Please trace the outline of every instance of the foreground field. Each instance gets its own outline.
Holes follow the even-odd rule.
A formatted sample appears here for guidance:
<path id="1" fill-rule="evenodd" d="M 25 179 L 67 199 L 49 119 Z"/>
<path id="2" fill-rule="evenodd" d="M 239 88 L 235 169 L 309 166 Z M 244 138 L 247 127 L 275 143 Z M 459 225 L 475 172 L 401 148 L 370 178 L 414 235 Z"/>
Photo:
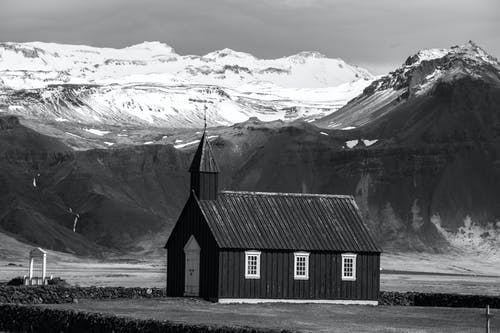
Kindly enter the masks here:
<path id="1" fill-rule="evenodd" d="M 410 291 L 440 293 L 454 293 L 484 295 L 500 295 L 500 262 L 495 258 L 480 256 L 469 256 L 420 254 L 387 254 L 383 253 L 381 261 L 381 290 L 388 291 Z M 150 258 L 146 255 L 109 257 L 106 261 L 79 258 L 66 254 L 49 251 L 47 262 L 47 274 L 60 277 L 64 279 L 73 285 L 88 286 L 158 287 L 164 287 L 166 282 L 165 261 L 163 257 L 157 256 Z M 28 273 L 27 259 L 21 259 L 21 252 L 15 256 L 2 257 L 2 251 L 0 251 L 0 282 L 6 282 L 16 276 L 21 276 Z M 29 252 L 27 247 L 23 253 Z"/>
<path id="2" fill-rule="evenodd" d="M 236 305 L 224 305 L 189 299 L 157 299 L 155 300 L 97 301 L 81 302 L 77 304 L 55 305 L 44 305 L 44 307 L 92 312 L 99 312 L 134 318 L 145 319 L 167 320 L 182 323 L 206 324 L 236 326 L 249 326 L 263 328 L 273 328 L 315 332 L 448 332 L 452 333 L 465 332 L 482 332 L 484 326 L 483 309 L 455 308 L 446 308 L 382 306 L 375 307 L 369 306 L 308 305 L 290 304 Z M 491 323 L 494 332 L 500 328 L 500 310 L 493 310 L 494 318 Z"/>

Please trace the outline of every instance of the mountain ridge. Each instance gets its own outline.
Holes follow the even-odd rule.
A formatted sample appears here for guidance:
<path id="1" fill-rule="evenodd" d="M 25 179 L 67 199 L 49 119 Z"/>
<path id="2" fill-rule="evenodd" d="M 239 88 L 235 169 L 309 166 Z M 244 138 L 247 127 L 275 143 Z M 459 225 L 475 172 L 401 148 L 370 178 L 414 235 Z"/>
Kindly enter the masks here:
<path id="1" fill-rule="evenodd" d="M 0 112 L 7 112 L 32 119 L 59 120 L 97 126 L 122 125 L 134 125 L 164 127 L 185 127 L 190 128 L 203 126 L 205 109 L 208 114 L 209 126 L 230 125 L 256 116 L 263 120 L 314 120 L 335 111 L 361 92 L 374 78 L 369 72 L 361 68 L 349 65 L 342 60 L 328 58 L 316 52 L 304 52 L 276 59 L 259 59 L 249 54 L 226 49 L 212 52 L 202 56 L 178 55 L 171 46 L 157 42 L 151 42 L 118 49 L 35 42 L 31 43 L 0 43 Z"/>
<path id="2" fill-rule="evenodd" d="M 449 49 L 434 49 L 422 50 L 413 55 L 408 57 L 402 65 L 393 71 L 373 81 L 362 93 L 336 112 L 314 122 L 322 127 L 335 128 L 345 127 L 356 128 L 383 117 L 391 112 L 400 105 L 417 97 L 431 95 L 436 87 L 441 83 L 453 81 L 463 78 L 477 79 L 495 85 L 500 85 L 500 64 L 497 59 L 491 56 L 473 42 L 469 42 L 459 46 L 453 46 Z"/>
<path id="3" fill-rule="evenodd" d="M 37 42 L 25 43 L 0 43 L 0 69 L 4 76 L 4 84 L 12 88 L 17 88 L 15 80 L 22 80 L 22 73 L 13 73 L 17 71 L 48 72 L 56 72 L 54 78 L 46 77 L 30 86 L 28 81 L 18 88 L 33 88 L 42 87 L 48 83 L 56 84 L 67 83 L 90 83 L 112 82 L 118 78 L 125 78 L 132 74 L 146 74 L 169 73 L 173 77 L 164 77 L 165 83 L 176 82 L 184 83 L 192 82 L 232 87 L 255 80 L 270 81 L 285 88 L 318 88 L 337 85 L 359 79 L 369 79 L 373 77 L 368 71 L 357 66 L 349 65 L 339 58 L 329 58 L 314 51 L 305 51 L 289 56 L 273 59 L 260 59 L 248 53 L 235 51 L 228 48 L 211 52 L 204 55 L 178 55 L 171 46 L 158 42 L 146 42 L 118 49 L 114 48 L 100 48 L 87 46 Z M 203 77 L 209 73 L 216 73 L 219 77 Z M 286 77 L 297 72 L 298 77 Z M 14 77 L 9 82 L 9 72 Z M 280 75 L 287 72 L 287 76 Z M 127 70 L 131 73 L 122 73 Z"/>

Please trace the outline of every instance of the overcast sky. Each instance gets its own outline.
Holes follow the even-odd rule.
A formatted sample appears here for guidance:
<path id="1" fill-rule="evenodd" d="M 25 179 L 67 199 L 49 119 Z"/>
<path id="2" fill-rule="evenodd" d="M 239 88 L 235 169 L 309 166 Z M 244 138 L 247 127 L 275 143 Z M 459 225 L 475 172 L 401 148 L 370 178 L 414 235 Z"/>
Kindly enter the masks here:
<path id="1" fill-rule="evenodd" d="M 0 41 L 41 41 L 101 46 L 122 47 L 142 42 L 159 40 L 168 44 L 181 54 L 203 54 L 226 47 L 251 53 L 261 58 L 272 58 L 293 54 L 303 50 L 315 50 L 331 57 L 339 57 L 350 63 L 362 66 L 377 74 L 388 71 L 401 64 L 407 56 L 422 48 L 447 47 L 473 40 L 495 57 L 500 58 L 500 0 L 243 0 L 0 0 Z"/>

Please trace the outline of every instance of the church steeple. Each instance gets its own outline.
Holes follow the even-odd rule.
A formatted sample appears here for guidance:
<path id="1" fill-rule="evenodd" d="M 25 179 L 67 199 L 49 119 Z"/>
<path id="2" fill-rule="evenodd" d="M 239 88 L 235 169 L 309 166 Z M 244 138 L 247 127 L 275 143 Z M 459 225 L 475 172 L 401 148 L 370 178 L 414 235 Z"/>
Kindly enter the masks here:
<path id="1" fill-rule="evenodd" d="M 217 198 L 218 188 L 218 178 L 219 170 L 214 157 L 210 144 L 206 135 L 206 124 L 203 134 L 189 170 L 191 174 L 191 188 L 200 200 L 214 200 Z"/>

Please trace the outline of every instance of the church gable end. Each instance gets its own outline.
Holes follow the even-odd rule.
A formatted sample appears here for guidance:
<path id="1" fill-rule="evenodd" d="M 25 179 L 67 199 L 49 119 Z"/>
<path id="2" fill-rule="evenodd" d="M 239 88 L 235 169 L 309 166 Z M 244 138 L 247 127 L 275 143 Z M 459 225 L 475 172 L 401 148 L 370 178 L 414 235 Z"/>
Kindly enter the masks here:
<path id="1" fill-rule="evenodd" d="M 175 226 L 170 235 L 165 247 L 167 250 L 167 294 L 170 296 L 184 296 L 185 266 L 185 246 L 193 236 L 196 240 L 200 248 L 200 283 L 199 290 L 200 296 L 207 298 L 212 298 L 216 297 L 217 291 L 217 271 L 212 268 L 218 266 L 218 247 L 213 235 L 203 215 L 193 193 L 188 200 Z"/>

